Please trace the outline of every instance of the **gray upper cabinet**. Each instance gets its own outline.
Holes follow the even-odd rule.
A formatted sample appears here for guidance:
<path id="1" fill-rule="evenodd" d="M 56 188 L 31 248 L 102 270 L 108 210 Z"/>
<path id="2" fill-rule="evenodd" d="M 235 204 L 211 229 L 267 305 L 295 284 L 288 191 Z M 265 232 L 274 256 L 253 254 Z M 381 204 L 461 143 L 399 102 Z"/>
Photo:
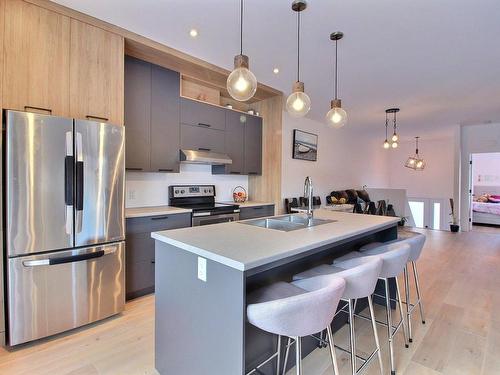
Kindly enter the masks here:
<path id="1" fill-rule="evenodd" d="M 252 175 L 258 175 L 262 174 L 262 118 L 254 116 L 246 116 L 244 144 L 244 168 L 245 174 Z"/>
<path id="2" fill-rule="evenodd" d="M 148 171 L 150 167 L 150 133 L 151 111 L 151 64 L 145 62 L 134 58 L 125 57 L 125 80 L 124 84 L 125 96 L 125 111 L 126 151 L 126 170 Z"/>
<path id="3" fill-rule="evenodd" d="M 232 164 L 225 166 L 225 173 L 236 174 L 245 174 L 244 165 L 245 127 L 245 123 L 248 117 L 244 114 L 232 111 L 226 111 L 226 121 L 225 144 L 225 150 L 232 160 Z"/>
<path id="4" fill-rule="evenodd" d="M 179 142 L 180 132 L 179 127 L 180 105 L 179 91 L 180 79 L 179 73 L 133 58 L 126 56 L 125 61 L 125 110 L 126 142 L 126 170 L 161 172 L 179 172 Z"/>
<path id="5" fill-rule="evenodd" d="M 225 110 L 216 106 L 202 103 L 197 101 L 181 98 L 180 111 L 180 122 L 183 124 L 191 125 L 213 129 L 224 130 L 226 125 L 225 116 Z"/>
<path id="6" fill-rule="evenodd" d="M 151 100 L 151 171 L 166 172 L 179 172 L 179 141 L 180 137 L 179 118 L 180 99 L 179 95 L 180 89 L 180 78 L 178 73 L 155 65 L 152 65 L 152 81 L 151 85 L 152 89 Z"/>
<path id="7" fill-rule="evenodd" d="M 182 124 L 180 128 L 181 130 L 181 149 L 205 151 L 209 151 L 221 153 L 225 153 L 224 136 L 224 131 L 207 128 L 203 127 L 187 125 Z"/>

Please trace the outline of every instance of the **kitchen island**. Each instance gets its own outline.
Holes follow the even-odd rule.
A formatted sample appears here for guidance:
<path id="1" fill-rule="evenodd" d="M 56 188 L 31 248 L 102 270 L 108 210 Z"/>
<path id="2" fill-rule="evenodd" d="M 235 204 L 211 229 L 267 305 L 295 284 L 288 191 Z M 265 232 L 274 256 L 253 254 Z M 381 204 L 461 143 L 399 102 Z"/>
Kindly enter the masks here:
<path id="1" fill-rule="evenodd" d="M 246 295 L 259 287 L 279 280 L 290 281 L 293 275 L 315 265 L 326 263 L 368 242 L 377 241 L 385 242 L 397 238 L 397 218 L 317 210 L 314 214 L 321 225 L 289 231 L 271 229 L 245 222 L 236 222 L 158 232 L 151 234 L 156 241 L 155 365 L 160 374 L 215 374 L 226 375 L 245 374 L 275 350 L 276 338 L 248 324 L 246 320 Z M 272 360 L 268 365 L 259 369 L 265 374 L 272 374 L 275 367 Z M 314 341 L 304 342 L 304 355 L 314 349 Z"/>

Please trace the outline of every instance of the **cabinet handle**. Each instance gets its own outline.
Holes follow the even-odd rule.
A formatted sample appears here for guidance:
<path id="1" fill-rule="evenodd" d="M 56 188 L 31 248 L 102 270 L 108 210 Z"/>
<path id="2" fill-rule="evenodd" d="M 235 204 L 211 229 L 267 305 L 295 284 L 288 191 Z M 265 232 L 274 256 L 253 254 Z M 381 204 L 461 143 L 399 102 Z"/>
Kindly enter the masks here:
<path id="1" fill-rule="evenodd" d="M 198 126 L 207 127 L 211 127 L 211 125 L 210 124 L 202 123 L 198 123 Z"/>
<path id="2" fill-rule="evenodd" d="M 151 260 L 151 263 L 154 264 L 155 264 L 155 260 Z"/>
<path id="3" fill-rule="evenodd" d="M 127 167 L 124 169 L 131 171 L 141 171 L 144 169 L 142 168 L 135 168 Z"/>
<path id="4" fill-rule="evenodd" d="M 161 168 L 157 170 L 160 172 L 173 172 L 173 169 L 169 168 L 171 169 L 161 169 Z"/>
<path id="5" fill-rule="evenodd" d="M 27 111 L 29 111 L 29 109 L 37 111 L 41 111 L 48 112 L 48 114 L 52 114 L 52 110 L 48 108 L 39 107 L 31 106 L 24 106 L 24 110 Z"/>
<path id="6" fill-rule="evenodd" d="M 95 116 L 91 115 L 86 115 L 86 118 L 89 120 L 101 120 L 105 122 L 109 121 L 109 119 L 104 117 Z"/>
<path id="7" fill-rule="evenodd" d="M 256 172 L 248 172 L 248 175 L 257 175 L 260 173 Z"/>
<path id="8" fill-rule="evenodd" d="M 264 208 L 263 206 L 259 206 L 257 207 L 253 207 L 254 210 L 260 210 Z"/>
<path id="9" fill-rule="evenodd" d="M 199 151 L 205 151 L 209 152 L 212 150 L 209 148 L 198 148 Z"/>
<path id="10" fill-rule="evenodd" d="M 242 173 L 238 171 L 230 171 L 230 174 L 238 174 L 238 175 Z"/>
<path id="11" fill-rule="evenodd" d="M 155 217 L 151 217 L 151 220 L 165 220 L 169 218 L 169 216 L 157 216 Z"/>

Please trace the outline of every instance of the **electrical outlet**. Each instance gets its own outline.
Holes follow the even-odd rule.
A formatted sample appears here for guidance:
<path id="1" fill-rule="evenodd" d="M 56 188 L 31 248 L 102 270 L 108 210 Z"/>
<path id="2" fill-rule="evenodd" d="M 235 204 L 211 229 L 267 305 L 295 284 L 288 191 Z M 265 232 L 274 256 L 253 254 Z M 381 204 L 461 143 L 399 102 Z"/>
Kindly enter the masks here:
<path id="1" fill-rule="evenodd" d="M 134 190 L 128 190 L 128 199 L 131 200 L 135 200 L 136 198 L 136 191 Z"/>
<path id="2" fill-rule="evenodd" d="M 198 279 L 205 282 L 207 281 L 207 270 L 206 265 L 207 267 L 207 262 L 205 258 L 199 257 L 198 258 Z"/>

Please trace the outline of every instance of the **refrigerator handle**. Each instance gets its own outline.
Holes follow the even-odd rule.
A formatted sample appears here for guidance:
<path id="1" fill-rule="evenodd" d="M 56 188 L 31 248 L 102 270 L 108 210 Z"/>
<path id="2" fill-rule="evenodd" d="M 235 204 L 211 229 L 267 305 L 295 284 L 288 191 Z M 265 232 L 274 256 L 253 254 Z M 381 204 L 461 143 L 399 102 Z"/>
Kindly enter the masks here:
<path id="1" fill-rule="evenodd" d="M 82 219 L 84 204 L 84 168 L 83 151 L 83 147 L 82 134 L 76 131 L 76 190 L 75 195 L 76 223 L 76 227 L 75 229 L 76 233 L 80 233 L 82 229 Z"/>
<path id="2" fill-rule="evenodd" d="M 74 187 L 74 164 L 73 141 L 73 132 L 66 132 L 66 145 L 65 168 L 65 204 L 66 208 L 65 221 L 65 228 L 67 234 L 73 234 L 73 211 L 74 197 L 73 193 Z"/>
<path id="3" fill-rule="evenodd" d="M 89 253 L 72 255 L 70 256 L 49 258 L 33 260 L 23 261 L 23 266 L 27 267 L 31 267 L 53 265 L 64 264 L 99 258 L 108 255 L 116 253 L 118 247 L 110 247 L 106 249 L 93 252 Z"/>

